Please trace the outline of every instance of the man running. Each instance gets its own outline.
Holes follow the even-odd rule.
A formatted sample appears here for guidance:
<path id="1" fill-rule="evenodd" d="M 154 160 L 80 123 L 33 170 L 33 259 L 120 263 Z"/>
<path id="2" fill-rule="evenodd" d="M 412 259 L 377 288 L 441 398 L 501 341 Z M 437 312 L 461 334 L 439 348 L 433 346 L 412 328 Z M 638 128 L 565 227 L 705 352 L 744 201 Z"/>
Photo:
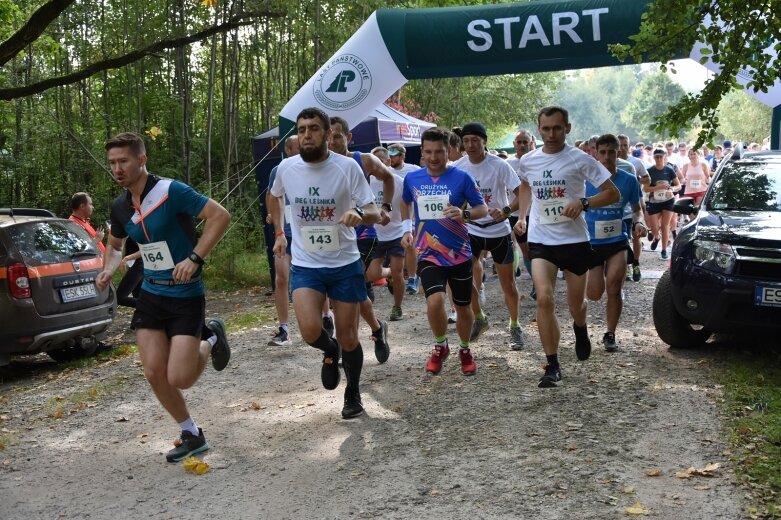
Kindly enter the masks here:
<path id="1" fill-rule="evenodd" d="M 129 235 L 139 246 L 144 264 L 144 279 L 131 322 L 145 374 L 159 402 L 181 427 L 180 439 L 165 457 L 170 463 L 209 449 L 203 433 L 191 417 L 181 390 L 189 388 L 198 380 L 210 356 L 215 370 L 223 370 L 231 357 L 222 320 L 212 317 L 205 325 L 217 336 L 208 342 L 201 339 L 205 308 L 204 286 L 201 276 L 204 259 L 224 234 L 230 221 L 230 215 L 220 204 L 179 181 L 157 177 L 146 171 L 147 157 L 143 139 L 134 133 L 122 133 L 109 140 L 105 146 L 108 160 L 115 181 L 127 191 L 113 201 L 111 209 L 111 227 L 104 269 L 95 280 L 100 291 L 109 284 L 122 259 L 122 246 Z M 197 239 L 193 216 L 206 221 L 201 237 Z"/>
<path id="2" fill-rule="evenodd" d="M 620 195 L 610 179 L 610 173 L 593 158 L 566 143 L 566 137 L 571 129 L 566 108 L 549 105 L 538 112 L 538 129 L 543 142 L 543 147 L 527 154 L 520 161 L 519 172 L 522 182 L 519 213 L 524 214 L 530 207 L 529 238 L 529 249 L 532 260 L 532 276 L 537 292 L 537 320 L 540 337 L 547 360 L 546 370 L 539 383 L 540 387 L 555 387 L 562 377 L 558 357 L 560 330 L 555 314 L 554 291 L 558 270 L 563 269 L 567 288 L 567 299 L 576 339 L 575 349 L 578 359 L 585 360 L 590 356 L 591 346 L 586 324 L 586 305 L 585 298 L 586 276 L 593 253 L 583 212 L 616 202 Z M 586 180 L 599 187 L 601 193 L 589 198 L 584 197 Z M 522 234 L 526 229 L 525 220 L 519 220 L 515 230 Z"/>
<path id="3" fill-rule="evenodd" d="M 389 214 L 392 210 L 392 198 L 394 191 L 394 177 L 388 168 L 376 157 L 370 153 L 350 152 L 347 147 L 352 138 L 347 121 L 340 117 L 336 116 L 330 118 L 331 131 L 328 140 L 329 149 L 335 153 L 354 159 L 363 172 L 368 185 L 370 178 L 374 177 L 383 183 L 384 198 L 382 203 L 379 224 L 387 224 L 390 220 Z M 375 356 L 379 363 L 386 362 L 390 353 L 390 349 L 387 339 L 387 323 L 376 318 L 373 307 L 374 296 L 372 284 L 375 280 L 366 278 L 367 298 L 360 305 L 360 314 L 372 331 L 372 337 L 375 347 Z M 376 229 L 373 224 L 361 224 L 356 227 L 357 243 L 365 271 L 369 266 L 378 241 Z"/>
<path id="4" fill-rule="evenodd" d="M 447 334 L 448 318 L 445 309 L 445 285 L 449 284 L 457 314 L 456 326 L 460 342 L 459 356 L 463 375 L 474 375 L 477 370 L 470 348 L 470 338 L 474 316 L 470 306 L 472 295 L 472 255 L 465 220 L 486 217 L 488 210 L 474 180 L 468 173 L 448 165 L 448 132 L 433 127 L 422 134 L 422 153 L 428 167 L 407 174 L 404 181 L 401 209 L 405 230 L 402 245 L 406 247 L 413 243 L 411 209 L 415 210 L 415 245 L 418 252 L 418 273 L 425 292 L 428 318 L 436 343 L 426 365 L 426 371 L 431 374 L 439 374 L 449 353 Z M 472 209 L 464 209 L 468 203 Z"/>
<path id="5" fill-rule="evenodd" d="M 627 255 L 630 250 L 628 230 L 638 239 L 647 233 L 643 218 L 641 203 L 642 197 L 640 184 L 634 172 L 627 172 L 617 168 L 616 159 L 620 143 L 618 138 L 612 134 L 604 134 L 596 140 L 596 151 L 599 162 L 611 173 L 611 180 L 620 193 L 620 201 L 585 213 L 585 217 L 591 239 L 591 246 L 595 253 L 588 275 L 587 290 L 588 299 L 598 301 L 607 289 L 606 318 L 607 330 L 603 337 L 603 344 L 606 352 L 615 352 L 619 349 L 614 335 L 621 315 L 623 304 L 622 292 Z M 586 182 L 586 197 L 598 196 L 599 190 L 590 182 Z M 623 219 L 626 207 L 630 207 L 632 223 L 629 228 L 624 226 Z"/>
<path id="6" fill-rule="evenodd" d="M 381 224 L 375 227 L 378 239 L 367 273 L 368 279 L 373 280 L 384 278 L 389 279 L 388 288 L 393 297 L 394 301 L 389 317 L 390 321 L 399 321 L 403 319 L 403 312 L 401 307 L 404 291 L 403 269 L 405 260 L 405 249 L 401 245 L 401 239 L 404 231 L 401 218 L 400 208 L 403 185 L 403 179 L 394 173 L 394 192 L 391 204 L 394 209 L 390 213 L 390 221 L 386 224 Z M 375 196 L 375 204 L 381 204 L 384 199 L 384 183 L 374 178 L 370 178 L 370 186 Z M 387 151 L 384 147 L 376 147 L 370 152 L 387 166 L 391 163 Z M 384 267 L 387 259 L 390 267 Z"/>
<path id="7" fill-rule="evenodd" d="M 294 306 L 301 336 L 307 344 L 324 352 L 320 378 L 324 387 L 331 390 L 338 386 L 340 379 L 338 364 L 340 352 L 347 381 L 341 417 L 348 419 L 363 414 L 359 385 L 363 361 L 363 351 L 358 338 L 359 304 L 367 299 L 364 271 L 357 245 L 355 226 L 375 224 L 381 217 L 373 201 L 374 197 L 357 162 L 327 149 L 331 130 L 329 117 L 319 108 L 307 108 L 298 114 L 296 121 L 300 152 L 298 156 L 286 159 L 280 163 L 270 200 L 276 238 L 273 250 L 275 255 L 284 255 L 287 247 L 283 226 L 284 204 L 282 197 L 286 194 L 291 203 L 292 260 L 291 279 Z M 330 298 L 334 310 L 337 341 L 324 330 L 321 313 L 326 297 Z"/>
<path id="8" fill-rule="evenodd" d="M 510 319 L 510 345 L 513 350 L 523 349 L 523 335 L 518 322 L 518 310 L 519 300 L 514 273 L 514 245 L 511 235 L 511 229 L 507 219 L 517 207 L 518 203 L 517 197 L 520 181 L 516 173 L 507 162 L 494 155 L 489 154 L 486 150 L 487 135 L 484 125 L 477 123 L 467 123 L 462 130 L 462 141 L 467 155 L 456 162 L 453 166 L 469 173 L 474 178 L 488 208 L 489 215 L 481 219 L 472 219 L 467 222 L 471 250 L 474 260 L 473 279 L 483 276 L 479 257 L 482 251 L 489 251 L 494 261 Z M 475 316 L 470 341 L 476 341 L 481 334 L 490 327 L 480 304 L 476 286 L 473 291 L 471 306 Z M 508 200 L 508 192 L 514 195 L 512 203 Z"/>
<path id="9" fill-rule="evenodd" d="M 624 218 L 625 226 L 629 226 L 630 228 L 625 230 L 632 241 L 632 247 L 628 255 L 628 262 L 631 266 L 631 273 L 628 273 L 633 281 L 639 282 L 642 276 L 639 261 L 642 250 L 642 244 L 641 237 L 636 235 L 631 229 L 633 223 L 639 221 L 633 218 L 630 207 L 625 205 Z M 629 153 L 630 144 L 628 136 L 624 134 L 618 134 L 617 136 L 619 143 L 618 158 L 630 162 L 633 167 L 633 171 L 628 173 L 634 173 L 641 186 L 649 184 L 650 180 L 646 167 L 643 161 Z M 640 202 L 641 210 L 645 213 L 645 206 L 641 192 L 641 197 Z"/>
<path id="10" fill-rule="evenodd" d="M 289 284 L 290 258 L 292 241 L 290 223 L 292 215 L 289 201 L 286 196 L 284 212 L 284 230 L 288 245 L 285 256 L 274 256 L 274 270 L 275 274 L 274 297 L 278 320 L 278 333 L 269 341 L 268 346 L 283 346 L 290 345 L 288 320 L 289 316 Z M 292 135 L 287 138 L 284 145 L 285 157 L 291 157 L 299 154 L 298 135 Z M 268 209 L 271 196 L 270 190 L 276 178 L 278 166 L 274 166 L 270 174 L 268 188 L 266 194 L 266 206 Z M 273 223 L 270 212 L 267 217 L 267 223 Z"/>
<path id="11" fill-rule="evenodd" d="M 521 130 L 515 137 L 513 143 L 516 151 L 515 155 L 507 159 L 508 164 L 512 167 L 517 176 L 520 160 L 526 153 L 536 149 L 536 143 L 534 138 L 531 133 L 525 130 Z M 529 256 L 528 243 L 528 228 L 529 216 L 528 214 L 524 216 L 527 225 L 527 232 L 520 234 L 513 233 L 519 246 L 525 268 L 531 277 L 531 260 Z M 514 229 L 519 217 L 518 211 L 516 211 L 508 218 L 511 228 Z M 533 299 L 536 299 L 536 292 L 532 282 L 532 289 L 529 296 Z M 521 275 L 518 271 L 515 275 Z"/>

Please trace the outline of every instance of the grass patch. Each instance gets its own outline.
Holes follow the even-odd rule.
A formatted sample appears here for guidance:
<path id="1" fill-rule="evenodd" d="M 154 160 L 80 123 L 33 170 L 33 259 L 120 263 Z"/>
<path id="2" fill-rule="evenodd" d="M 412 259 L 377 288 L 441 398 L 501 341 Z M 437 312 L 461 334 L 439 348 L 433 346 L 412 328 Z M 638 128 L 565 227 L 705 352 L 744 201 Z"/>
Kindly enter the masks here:
<path id="1" fill-rule="evenodd" d="M 781 518 L 781 448 L 781 367 L 776 353 L 755 351 L 749 354 L 743 352 L 730 355 L 723 376 L 726 400 L 725 405 L 730 419 L 728 425 L 736 472 L 740 481 L 749 491 L 754 502 L 749 514 L 766 518 Z"/>
<path id="2" fill-rule="evenodd" d="M 275 318 L 275 310 L 273 306 L 267 309 L 262 309 L 248 313 L 240 314 L 231 317 L 228 321 L 226 325 L 232 332 L 251 328 L 272 322 Z"/>
<path id="3" fill-rule="evenodd" d="M 129 378 L 125 375 L 117 375 L 110 378 L 95 383 L 82 390 L 73 393 L 67 396 L 56 396 L 49 399 L 47 403 L 47 409 L 46 416 L 55 419 L 61 419 L 66 415 L 76 412 L 90 406 L 95 406 L 95 401 L 103 397 L 111 395 L 116 393 L 123 388 Z"/>
<path id="4" fill-rule="evenodd" d="M 108 351 L 103 351 L 94 356 L 59 363 L 57 368 L 61 371 L 70 369 L 74 369 L 90 367 L 108 360 L 122 358 L 129 356 L 137 352 L 137 347 L 132 344 L 121 344 Z"/>
<path id="5" fill-rule="evenodd" d="M 260 251 L 247 250 L 247 244 L 262 244 L 261 238 L 252 236 L 244 237 L 238 235 L 234 232 L 225 237 L 209 255 L 204 271 L 204 282 L 207 289 L 230 290 L 255 287 L 259 285 L 270 286 L 270 276 L 268 260 L 264 249 Z"/>

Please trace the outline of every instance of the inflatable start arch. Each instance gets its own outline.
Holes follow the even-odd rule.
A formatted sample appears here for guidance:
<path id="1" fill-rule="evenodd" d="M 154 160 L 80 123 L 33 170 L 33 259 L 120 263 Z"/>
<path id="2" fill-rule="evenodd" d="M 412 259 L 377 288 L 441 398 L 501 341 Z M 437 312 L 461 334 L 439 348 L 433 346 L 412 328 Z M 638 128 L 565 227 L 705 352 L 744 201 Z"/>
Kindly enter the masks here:
<path id="1" fill-rule="evenodd" d="M 330 114 L 344 117 L 352 127 L 411 79 L 487 75 L 564 70 L 624 64 L 613 57 L 608 49 L 608 44 L 631 43 L 630 36 L 638 32 L 642 15 L 648 4 L 648 0 L 548 0 L 533 3 L 488 5 L 468 7 L 421 9 L 382 9 L 374 12 L 364 24 L 309 80 L 284 107 L 280 114 L 280 136 L 285 136 L 293 130 L 295 117 L 303 108 L 317 106 Z M 781 112 L 781 84 L 777 83 L 768 93 L 746 92 L 773 108 L 772 147 L 777 150 Z M 700 59 L 701 45 L 679 56 Z M 746 71 L 737 78 L 745 85 L 751 73 Z M 718 66 L 709 61 L 705 66 L 718 71 Z"/>

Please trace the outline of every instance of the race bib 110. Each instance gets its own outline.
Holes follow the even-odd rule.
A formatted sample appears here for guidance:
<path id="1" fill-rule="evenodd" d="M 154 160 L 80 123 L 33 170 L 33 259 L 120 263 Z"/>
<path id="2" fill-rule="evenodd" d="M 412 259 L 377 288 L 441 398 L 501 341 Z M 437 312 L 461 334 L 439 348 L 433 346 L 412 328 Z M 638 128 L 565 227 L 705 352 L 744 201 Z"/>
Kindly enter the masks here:
<path id="1" fill-rule="evenodd" d="M 538 200 L 538 208 L 539 222 L 546 225 L 563 223 L 564 222 L 571 221 L 571 218 L 563 215 L 563 210 L 567 202 L 566 198 L 561 197 L 547 200 Z"/>

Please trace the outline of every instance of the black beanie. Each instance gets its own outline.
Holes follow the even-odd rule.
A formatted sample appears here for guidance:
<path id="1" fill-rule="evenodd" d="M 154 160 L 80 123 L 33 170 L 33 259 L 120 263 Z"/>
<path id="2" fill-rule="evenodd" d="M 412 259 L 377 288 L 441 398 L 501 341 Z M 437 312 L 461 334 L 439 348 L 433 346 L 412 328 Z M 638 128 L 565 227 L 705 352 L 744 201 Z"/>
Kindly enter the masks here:
<path id="1" fill-rule="evenodd" d="M 487 140 L 487 132 L 485 127 L 482 123 L 472 122 L 463 126 L 462 132 L 462 136 L 469 135 L 476 135 L 483 138 Z"/>

